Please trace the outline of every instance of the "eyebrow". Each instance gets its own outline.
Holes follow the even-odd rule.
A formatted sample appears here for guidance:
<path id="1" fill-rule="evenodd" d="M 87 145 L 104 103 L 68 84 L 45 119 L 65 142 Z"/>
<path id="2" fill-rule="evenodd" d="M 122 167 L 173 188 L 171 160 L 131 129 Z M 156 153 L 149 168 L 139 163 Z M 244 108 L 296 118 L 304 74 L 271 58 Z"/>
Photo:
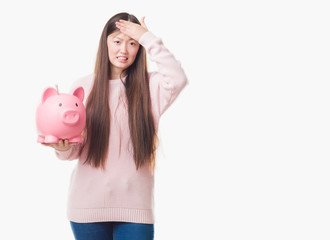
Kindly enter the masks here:
<path id="1" fill-rule="evenodd" d="M 120 39 L 118 40 L 123 40 L 123 39 L 117 36 L 114 38 Z M 135 39 L 131 38 L 130 37 L 129 41 L 132 40 L 137 41 Z"/>

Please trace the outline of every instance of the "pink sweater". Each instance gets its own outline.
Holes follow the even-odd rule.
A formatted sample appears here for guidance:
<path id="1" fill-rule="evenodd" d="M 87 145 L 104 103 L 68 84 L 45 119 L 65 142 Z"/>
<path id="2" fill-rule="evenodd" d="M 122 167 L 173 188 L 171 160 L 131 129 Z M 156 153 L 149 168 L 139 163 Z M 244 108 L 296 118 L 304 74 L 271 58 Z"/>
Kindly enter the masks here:
<path id="1" fill-rule="evenodd" d="M 125 89 L 123 84 L 119 78 L 115 80 L 110 80 L 110 95 L 109 100 L 111 115 L 110 128 L 109 152 L 105 170 L 98 168 L 94 168 L 87 164 L 83 164 L 86 155 L 83 153 L 73 171 L 70 183 L 67 214 L 70 221 L 79 222 L 88 222 L 117 221 L 143 223 L 154 223 L 153 200 L 154 177 L 149 171 L 148 166 L 144 166 L 137 171 L 134 163 L 128 123 L 128 117 L 125 105 L 125 101 L 121 100 L 125 97 Z M 187 83 L 186 76 L 180 64 L 168 50 L 164 46 L 160 38 L 155 37 L 151 32 L 147 32 L 141 37 L 139 42 L 146 50 L 152 61 L 156 62 L 158 68 L 158 72 L 153 72 L 149 74 L 150 78 L 150 89 L 153 114 L 156 126 L 158 129 L 159 118 L 164 112 L 173 102 Z M 77 159 L 80 145 L 76 145 L 67 151 L 56 151 L 57 158 L 64 160 L 70 160 Z M 93 80 L 93 75 L 90 75 L 75 82 L 73 87 L 80 85 L 84 88 L 86 94 L 85 101 L 90 91 Z"/>

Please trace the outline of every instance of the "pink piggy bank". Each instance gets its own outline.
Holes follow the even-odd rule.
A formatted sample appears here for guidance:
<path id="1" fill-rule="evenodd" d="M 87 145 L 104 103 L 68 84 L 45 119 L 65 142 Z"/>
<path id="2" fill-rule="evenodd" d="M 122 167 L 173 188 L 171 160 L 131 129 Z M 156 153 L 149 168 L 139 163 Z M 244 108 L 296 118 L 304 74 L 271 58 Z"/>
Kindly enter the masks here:
<path id="1" fill-rule="evenodd" d="M 85 126 L 86 118 L 86 111 L 83 103 L 84 95 L 84 91 L 82 87 L 78 87 L 70 94 L 59 94 L 54 88 L 48 87 L 43 93 L 41 102 L 38 106 L 36 112 L 36 124 L 39 135 L 38 136 L 37 142 L 42 143 L 57 143 L 61 139 L 67 139 L 71 142 L 76 142 L 81 143 L 83 140 L 81 134 Z"/>

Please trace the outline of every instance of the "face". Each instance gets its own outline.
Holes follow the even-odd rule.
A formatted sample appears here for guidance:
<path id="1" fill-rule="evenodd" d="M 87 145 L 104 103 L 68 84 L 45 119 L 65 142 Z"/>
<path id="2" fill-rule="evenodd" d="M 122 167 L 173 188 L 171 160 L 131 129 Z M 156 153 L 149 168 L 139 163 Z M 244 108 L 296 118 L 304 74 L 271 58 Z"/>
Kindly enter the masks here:
<path id="1" fill-rule="evenodd" d="M 118 77 L 122 71 L 126 69 L 133 64 L 139 49 L 139 43 L 133 39 L 119 31 L 116 31 L 108 36 L 107 39 L 108 52 L 111 68 L 111 72 L 117 76 L 115 77 Z"/>

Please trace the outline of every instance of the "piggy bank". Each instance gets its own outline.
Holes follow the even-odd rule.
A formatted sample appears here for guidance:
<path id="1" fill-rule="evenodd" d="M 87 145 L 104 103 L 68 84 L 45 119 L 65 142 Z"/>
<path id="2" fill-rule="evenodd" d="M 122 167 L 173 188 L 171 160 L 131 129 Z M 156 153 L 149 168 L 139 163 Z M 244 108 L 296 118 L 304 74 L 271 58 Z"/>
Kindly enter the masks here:
<path id="1" fill-rule="evenodd" d="M 81 134 L 85 126 L 86 118 L 86 111 L 83 103 L 84 95 L 84 91 L 82 87 L 78 87 L 73 90 L 72 94 L 58 93 L 56 89 L 49 87 L 43 93 L 41 102 L 38 106 L 36 112 L 36 122 L 38 133 L 38 137 L 37 142 L 42 143 L 57 143 L 61 139 L 67 139 L 71 142 L 76 142 L 80 143 L 83 141 Z"/>

